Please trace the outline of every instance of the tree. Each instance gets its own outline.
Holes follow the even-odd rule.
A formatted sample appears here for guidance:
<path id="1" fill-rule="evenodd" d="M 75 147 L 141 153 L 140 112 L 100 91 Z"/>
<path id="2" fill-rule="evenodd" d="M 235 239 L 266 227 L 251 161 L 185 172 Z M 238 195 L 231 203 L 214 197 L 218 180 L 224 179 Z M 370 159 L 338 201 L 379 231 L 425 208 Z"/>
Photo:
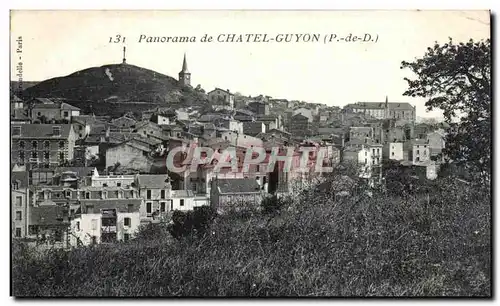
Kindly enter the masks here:
<path id="1" fill-rule="evenodd" d="M 451 161 L 484 179 L 489 181 L 491 170 L 491 45 L 489 39 L 475 42 L 471 39 L 466 43 L 454 43 L 450 37 L 448 42 L 441 45 L 436 42 L 434 46 L 428 48 L 424 56 L 412 62 L 403 61 L 401 69 L 409 68 L 418 77 L 413 80 L 405 78 L 408 84 L 408 88 L 404 94 L 406 96 L 428 98 L 425 104 L 429 110 L 436 108 L 443 110 L 446 123 L 451 125 L 446 137 L 446 147 L 443 152 L 448 161 Z"/>

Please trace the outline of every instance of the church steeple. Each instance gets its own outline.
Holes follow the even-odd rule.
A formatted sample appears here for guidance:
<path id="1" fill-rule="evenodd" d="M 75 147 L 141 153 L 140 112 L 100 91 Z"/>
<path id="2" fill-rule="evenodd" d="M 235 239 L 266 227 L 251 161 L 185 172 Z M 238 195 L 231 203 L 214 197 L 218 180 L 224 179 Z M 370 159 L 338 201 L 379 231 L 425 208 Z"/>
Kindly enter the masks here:
<path id="1" fill-rule="evenodd" d="M 189 72 L 187 62 L 186 55 L 184 52 L 184 57 L 183 62 L 182 69 L 179 73 L 179 83 L 184 86 L 189 86 L 191 85 L 190 80 L 191 73 Z"/>
<path id="2" fill-rule="evenodd" d="M 184 52 L 184 57 L 183 61 L 182 72 L 185 73 L 189 73 L 187 65 L 186 55 Z"/>

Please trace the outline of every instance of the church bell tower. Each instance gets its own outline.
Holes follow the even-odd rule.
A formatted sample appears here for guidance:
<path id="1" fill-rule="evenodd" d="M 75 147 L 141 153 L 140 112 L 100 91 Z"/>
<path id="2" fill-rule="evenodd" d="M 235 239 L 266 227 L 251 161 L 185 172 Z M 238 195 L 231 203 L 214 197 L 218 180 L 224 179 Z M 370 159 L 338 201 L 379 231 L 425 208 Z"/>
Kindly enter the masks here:
<path id="1" fill-rule="evenodd" d="M 182 69 L 179 73 L 179 83 L 183 86 L 191 86 L 191 74 L 188 70 L 186 56 L 186 54 L 184 54 L 184 58 L 183 62 Z"/>

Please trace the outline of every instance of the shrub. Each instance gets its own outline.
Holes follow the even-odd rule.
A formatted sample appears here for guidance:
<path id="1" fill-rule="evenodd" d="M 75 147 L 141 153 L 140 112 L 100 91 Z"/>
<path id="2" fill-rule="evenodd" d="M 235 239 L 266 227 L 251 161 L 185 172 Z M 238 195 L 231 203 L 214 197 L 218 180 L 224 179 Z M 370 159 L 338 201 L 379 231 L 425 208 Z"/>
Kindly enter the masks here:
<path id="1" fill-rule="evenodd" d="M 41 256 L 20 247 L 13 256 L 13 293 L 17 296 L 491 296 L 491 264 L 491 209 L 489 193 L 476 190 L 451 178 L 437 181 L 432 195 L 415 193 L 404 198 L 396 195 L 375 192 L 371 198 L 359 192 L 336 200 L 330 193 L 306 192 L 297 197 L 284 200 L 283 208 L 269 218 L 257 213 L 242 217 L 237 211 L 217 217 L 210 223 L 212 213 L 178 213 L 173 224 L 177 224 L 177 239 L 172 243 L 150 243 L 140 236 L 135 243 L 121 244 L 110 247 L 99 245 L 93 248 L 81 248 L 71 251 L 57 251 Z M 181 239 L 181 237 L 194 237 L 199 239 Z"/>

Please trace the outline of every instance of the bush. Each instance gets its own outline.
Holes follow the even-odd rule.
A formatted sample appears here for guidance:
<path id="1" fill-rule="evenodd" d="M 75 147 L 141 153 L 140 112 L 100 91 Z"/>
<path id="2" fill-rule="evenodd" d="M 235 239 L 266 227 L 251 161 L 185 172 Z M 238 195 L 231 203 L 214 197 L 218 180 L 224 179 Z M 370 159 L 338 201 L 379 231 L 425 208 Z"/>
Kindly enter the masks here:
<path id="1" fill-rule="evenodd" d="M 282 208 L 284 204 L 284 202 L 279 199 L 276 195 L 272 195 L 274 196 L 267 197 L 263 199 L 261 204 L 262 208 L 262 213 L 265 214 L 275 214 L 279 212 Z"/>
<path id="2" fill-rule="evenodd" d="M 151 244 L 141 238 L 132 243 L 112 246 L 99 245 L 94 248 L 82 248 L 67 252 L 53 252 L 41 257 L 21 248 L 13 257 L 13 293 L 17 296 L 484 296 L 491 296 L 491 224 L 490 195 L 450 178 L 437 181 L 433 194 L 415 194 L 402 198 L 396 195 L 375 192 L 371 198 L 359 193 L 338 199 L 327 193 L 307 192 L 300 196 L 285 200 L 283 208 L 269 218 L 256 213 L 242 218 L 237 214 L 219 215 L 211 222 L 210 212 L 176 213 L 177 235 L 179 239 L 172 242 Z M 200 239 L 183 239 L 179 237 L 195 237 Z"/>
<path id="3" fill-rule="evenodd" d="M 193 211 L 181 212 L 183 211 L 174 211 L 172 218 L 172 222 L 169 226 L 169 231 L 174 238 L 179 239 L 183 237 L 192 236 L 203 237 L 210 224 L 215 217 L 215 211 L 211 207 L 207 206 L 203 206 L 198 208 Z"/>

